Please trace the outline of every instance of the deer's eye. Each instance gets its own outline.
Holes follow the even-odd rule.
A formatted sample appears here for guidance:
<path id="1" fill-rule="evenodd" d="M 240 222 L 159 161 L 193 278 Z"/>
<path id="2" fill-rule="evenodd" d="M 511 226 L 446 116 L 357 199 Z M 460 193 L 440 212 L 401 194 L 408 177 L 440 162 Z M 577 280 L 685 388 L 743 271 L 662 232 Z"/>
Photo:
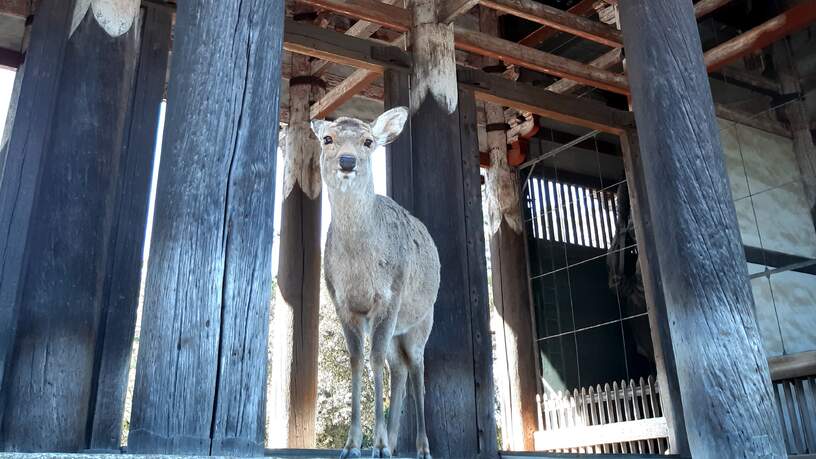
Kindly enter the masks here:
<path id="1" fill-rule="evenodd" d="M 328 145 L 333 143 L 333 138 L 330 136 L 325 136 L 323 139 L 323 141 L 324 145 Z"/>
<path id="2" fill-rule="evenodd" d="M 364 142 L 364 146 L 368 148 L 370 148 L 372 144 L 372 140 L 370 139 L 366 139 Z"/>

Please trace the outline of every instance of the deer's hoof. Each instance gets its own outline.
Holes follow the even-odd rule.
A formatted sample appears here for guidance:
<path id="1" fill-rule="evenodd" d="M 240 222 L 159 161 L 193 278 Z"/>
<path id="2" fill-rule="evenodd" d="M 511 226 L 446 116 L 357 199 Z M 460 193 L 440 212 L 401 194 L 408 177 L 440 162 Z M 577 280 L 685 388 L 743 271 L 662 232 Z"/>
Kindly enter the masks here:
<path id="1" fill-rule="evenodd" d="M 432 457 L 429 451 L 426 450 L 424 451 L 419 450 L 417 454 L 417 459 L 432 459 Z"/>
<path id="2" fill-rule="evenodd" d="M 372 457 L 375 458 L 391 458 L 392 454 L 389 448 L 388 447 L 378 448 L 374 447 L 372 451 Z"/>
<path id="3" fill-rule="evenodd" d="M 341 451 L 340 458 L 340 459 L 355 458 L 360 458 L 361 456 L 361 452 L 359 448 L 345 448 Z"/>

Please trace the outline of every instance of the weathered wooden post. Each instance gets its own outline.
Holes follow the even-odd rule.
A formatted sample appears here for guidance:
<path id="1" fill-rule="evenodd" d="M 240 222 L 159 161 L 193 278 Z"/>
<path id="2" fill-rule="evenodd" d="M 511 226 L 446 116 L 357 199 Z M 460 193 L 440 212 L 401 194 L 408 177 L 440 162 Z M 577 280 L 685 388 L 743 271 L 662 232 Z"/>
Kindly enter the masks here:
<path id="1" fill-rule="evenodd" d="M 145 222 L 134 216 L 134 221 L 118 218 L 123 192 L 136 190 L 128 186 L 141 180 L 134 168 L 150 163 L 138 148 L 128 153 L 129 120 L 139 52 L 139 1 L 100 4 L 45 2 L 38 8 L 3 178 L 3 202 L 4 264 L 1 308 L 18 310 L 17 328 L 3 383 L 4 409 L 2 435 L 4 448 L 16 450 L 74 451 L 86 448 L 89 424 L 93 411 L 100 321 L 108 307 L 110 288 L 130 288 L 139 281 L 123 271 L 115 271 L 114 257 L 138 247 Z M 140 177 L 148 184 L 149 176 Z"/>
<path id="2" fill-rule="evenodd" d="M 151 179 L 153 170 L 160 106 L 164 95 L 172 27 L 172 10 L 147 3 L 147 8 L 143 9 L 139 58 L 129 117 L 125 131 L 126 141 L 125 153 L 120 163 L 120 177 L 115 196 L 114 231 L 111 236 L 108 270 L 100 319 L 94 381 L 92 412 L 93 417 L 88 448 L 92 450 L 118 450 L 120 445 L 122 422 L 137 314 Z"/>
<path id="3" fill-rule="evenodd" d="M 279 90 L 284 9 L 282 1 L 200 0 L 178 4 L 165 133 L 155 208 L 129 444 L 131 451 L 194 454 L 258 455 L 262 453 L 264 427 L 263 404 L 266 381 L 268 306 L 271 294 L 271 249 L 273 233 L 274 176 L 278 131 Z"/>
<path id="4" fill-rule="evenodd" d="M 412 202 L 400 202 L 425 224 L 438 247 L 441 263 L 441 287 L 435 307 L 434 327 L 425 352 L 426 389 L 425 400 L 426 425 L 432 454 L 442 457 L 494 457 L 497 451 L 493 400 L 492 365 L 479 177 L 475 111 L 475 101 L 471 92 L 459 92 L 457 86 L 452 27 L 438 23 L 435 0 L 413 2 L 413 26 L 410 32 L 414 59 L 411 73 L 410 104 L 410 129 L 412 153 L 410 167 L 392 168 L 390 177 L 397 183 L 410 182 L 413 189 Z M 414 440 L 411 431 L 414 419 L 404 419 L 398 451 L 414 451 Z M 400 191 L 392 189 L 392 195 L 398 196 Z M 396 174 L 406 174 L 396 181 Z"/>
<path id="5" fill-rule="evenodd" d="M 639 209 L 650 214 L 654 251 L 643 255 L 658 265 L 666 304 L 667 328 L 658 331 L 671 337 L 691 456 L 696 457 L 786 457 L 771 388 L 769 373 L 753 311 L 752 299 L 734 207 L 732 202 L 702 52 L 691 2 L 678 2 L 671 0 L 630 0 L 619 4 L 627 56 L 628 74 L 641 146 L 643 185 L 648 194 L 648 209 Z"/>
<path id="6" fill-rule="evenodd" d="M 305 55 L 291 54 L 292 76 L 289 81 L 289 123 L 286 129 L 284 155 L 283 196 L 281 219 L 280 252 L 275 303 L 271 376 L 270 446 L 280 448 L 309 448 L 315 445 L 319 329 L 321 242 L 321 179 L 319 166 L 320 146 L 310 127 L 310 105 L 322 95 L 321 79 L 311 76 L 311 61 Z"/>
<path id="7" fill-rule="evenodd" d="M 495 310 L 501 320 L 499 328 L 493 330 L 496 340 L 496 372 L 503 372 L 499 389 L 503 421 L 502 431 L 503 449 L 534 451 L 533 434 L 536 428 L 537 416 L 536 398 L 537 390 L 533 332 L 533 323 L 529 298 L 525 243 L 522 223 L 517 175 L 509 169 L 507 157 L 507 126 L 503 107 L 490 103 L 484 103 L 487 145 L 491 162 L 486 174 L 485 187 L 490 235 L 490 245 L 493 301 Z M 494 10 L 480 9 L 480 31 L 494 35 L 498 34 L 498 17 Z M 485 65 L 496 65 L 498 61 L 485 59 Z"/>

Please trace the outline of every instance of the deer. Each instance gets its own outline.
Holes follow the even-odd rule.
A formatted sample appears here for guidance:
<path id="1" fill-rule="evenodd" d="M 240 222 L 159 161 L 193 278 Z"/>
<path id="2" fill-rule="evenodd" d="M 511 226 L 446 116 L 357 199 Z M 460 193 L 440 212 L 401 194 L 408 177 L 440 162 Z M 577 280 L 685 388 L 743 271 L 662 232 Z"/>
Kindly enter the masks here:
<path id="1" fill-rule="evenodd" d="M 416 446 L 418 459 L 431 459 L 424 417 L 424 350 L 433 325 L 434 306 L 440 283 L 440 262 L 437 248 L 425 225 L 390 198 L 374 193 L 372 155 L 377 148 L 393 142 L 403 130 L 408 114 L 406 107 L 397 107 L 382 113 L 372 124 L 354 118 L 342 117 L 334 121 L 312 120 L 311 127 L 321 145 L 320 165 L 321 177 L 326 186 L 332 215 L 324 250 L 324 275 L 328 291 L 343 329 L 352 372 L 352 418 L 347 440 L 340 454 L 340 459 L 360 457 L 362 438 L 360 410 L 364 343 L 367 334 L 370 342 L 370 364 L 374 375 L 375 401 L 375 420 L 372 457 L 391 457 L 398 437 L 401 410 L 408 381 L 416 404 Z M 390 407 L 387 425 L 384 418 L 383 377 L 386 361 L 390 372 Z"/>

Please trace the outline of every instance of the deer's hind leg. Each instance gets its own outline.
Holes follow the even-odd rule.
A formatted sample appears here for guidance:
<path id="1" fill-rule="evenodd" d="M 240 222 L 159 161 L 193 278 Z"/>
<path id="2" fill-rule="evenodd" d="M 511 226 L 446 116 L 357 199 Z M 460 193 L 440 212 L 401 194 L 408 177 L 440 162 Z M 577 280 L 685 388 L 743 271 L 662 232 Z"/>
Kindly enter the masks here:
<path id="1" fill-rule="evenodd" d="M 424 350 L 433 322 L 433 317 L 432 313 L 405 335 L 401 337 L 402 347 L 407 358 L 408 367 L 412 392 L 415 403 L 416 419 L 416 446 L 418 459 L 431 459 L 430 449 L 425 426 L 424 403 L 425 386 L 424 381 Z"/>

